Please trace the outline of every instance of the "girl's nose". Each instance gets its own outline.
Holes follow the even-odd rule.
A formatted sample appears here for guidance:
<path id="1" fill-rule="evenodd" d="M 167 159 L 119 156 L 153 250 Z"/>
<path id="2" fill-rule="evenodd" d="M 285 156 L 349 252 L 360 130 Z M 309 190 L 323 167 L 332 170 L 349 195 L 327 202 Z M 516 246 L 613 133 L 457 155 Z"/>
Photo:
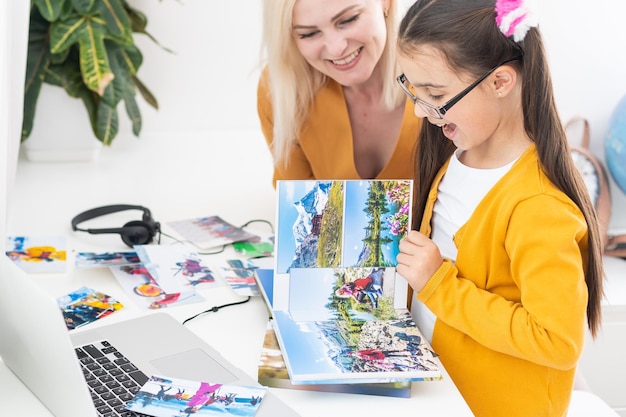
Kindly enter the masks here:
<path id="1" fill-rule="evenodd" d="M 429 116 L 427 112 L 423 109 L 421 105 L 417 103 L 415 103 L 414 106 L 414 113 L 417 117 L 422 118 L 426 118 L 427 120 Z"/>

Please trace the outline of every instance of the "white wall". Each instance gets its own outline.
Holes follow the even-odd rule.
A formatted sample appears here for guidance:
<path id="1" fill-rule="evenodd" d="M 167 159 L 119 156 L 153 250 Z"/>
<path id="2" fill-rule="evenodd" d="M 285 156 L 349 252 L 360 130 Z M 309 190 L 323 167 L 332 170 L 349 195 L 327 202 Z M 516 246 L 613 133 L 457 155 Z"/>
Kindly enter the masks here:
<path id="1" fill-rule="evenodd" d="M 540 22 L 549 55 L 557 103 L 564 123 L 577 114 L 589 119 L 591 131 L 591 149 L 597 155 L 604 158 L 604 138 L 607 132 L 611 114 L 622 97 L 626 96 L 626 27 L 623 22 L 626 15 L 626 0 L 597 0 L 593 2 L 580 0 L 537 1 L 540 7 Z M 626 234 L 626 195 L 616 186 L 611 177 L 612 207 L 612 218 L 610 231 Z"/>
<path id="2" fill-rule="evenodd" d="M 174 51 L 174 55 L 166 52 L 145 37 L 136 40 L 144 54 L 144 63 L 139 76 L 159 99 L 160 110 L 156 112 L 149 107 L 143 111 L 145 131 L 257 128 L 256 107 L 256 89 L 260 62 L 261 2 L 257 0 L 233 0 L 216 2 L 207 0 L 131 0 L 131 4 L 148 15 L 148 31 L 164 46 Z"/>
<path id="3" fill-rule="evenodd" d="M 145 37 L 137 41 L 144 54 L 144 64 L 138 75 L 159 99 L 160 111 L 155 111 L 143 105 L 143 135 L 153 131 L 193 131 L 209 129 L 254 129 L 258 127 L 256 111 L 256 84 L 259 71 L 261 20 L 260 0 L 229 1 L 191 0 L 129 0 L 133 5 L 148 15 L 148 29 L 162 44 L 175 51 L 175 55 L 165 52 Z M 603 156 L 603 140 L 611 113 L 622 96 L 626 95 L 626 33 L 623 20 L 626 15 L 626 0 L 597 0 L 593 2 L 578 0 L 538 1 L 541 24 L 551 64 L 557 102 L 564 122 L 574 115 L 583 115 L 589 119 L 591 126 L 591 147 L 598 155 Z M 613 183 L 614 214 L 611 228 L 626 231 L 626 196 Z M 122 117 L 121 129 L 129 130 L 126 118 Z M 54 111 L 49 111 L 45 117 L 54 118 Z"/>

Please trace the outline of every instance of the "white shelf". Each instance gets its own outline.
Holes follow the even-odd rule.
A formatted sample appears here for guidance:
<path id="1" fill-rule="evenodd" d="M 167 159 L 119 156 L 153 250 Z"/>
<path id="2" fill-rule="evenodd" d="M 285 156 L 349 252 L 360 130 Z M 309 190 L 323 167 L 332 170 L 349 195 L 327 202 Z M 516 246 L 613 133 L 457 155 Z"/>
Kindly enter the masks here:
<path id="1" fill-rule="evenodd" d="M 588 335 L 584 351 L 580 361 L 580 368 L 584 376 L 594 393 L 611 406 L 621 417 L 626 417 L 626 356 L 623 351 L 626 346 L 626 261 L 620 258 L 610 257 L 605 257 L 604 262 L 606 279 L 604 287 L 605 297 L 602 304 L 603 322 L 601 330 L 595 340 Z"/>

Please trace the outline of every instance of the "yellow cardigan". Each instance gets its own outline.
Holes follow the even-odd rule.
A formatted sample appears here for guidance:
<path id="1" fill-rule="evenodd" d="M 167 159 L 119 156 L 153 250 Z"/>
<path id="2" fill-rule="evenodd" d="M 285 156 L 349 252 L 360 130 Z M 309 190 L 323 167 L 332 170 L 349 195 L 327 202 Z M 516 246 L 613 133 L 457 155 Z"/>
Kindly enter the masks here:
<path id="1" fill-rule="evenodd" d="M 361 179 L 354 164 L 352 132 L 342 86 L 330 78 L 327 83 L 317 94 L 311 107 L 309 116 L 302 127 L 300 135 L 288 158 L 288 167 L 275 167 L 273 181 L 281 179 Z M 415 105 L 407 100 L 400 133 L 394 150 L 388 162 L 375 179 L 412 179 L 414 175 L 414 153 L 421 126 L 422 119 L 416 117 L 413 111 Z M 272 106 L 268 89 L 266 71 L 258 83 L 257 108 L 263 133 L 270 149 L 273 138 L 273 125 Z"/>
<path id="2" fill-rule="evenodd" d="M 583 267 L 586 263 L 588 248 L 587 225 L 579 208 L 546 177 L 539 163 L 535 146 L 531 145 L 510 170 L 490 191 L 479 204 L 467 223 L 460 228 L 453 239 L 459 251 L 456 262 L 445 261 L 417 297 L 437 316 L 432 344 L 449 374 L 476 416 L 533 416 L 566 416 L 576 365 L 582 350 L 585 336 L 587 293 Z M 437 197 L 437 187 L 446 170 L 447 164 L 438 175 L 432 187 L 420 231 L 430 237 L 433 206 Z"/>

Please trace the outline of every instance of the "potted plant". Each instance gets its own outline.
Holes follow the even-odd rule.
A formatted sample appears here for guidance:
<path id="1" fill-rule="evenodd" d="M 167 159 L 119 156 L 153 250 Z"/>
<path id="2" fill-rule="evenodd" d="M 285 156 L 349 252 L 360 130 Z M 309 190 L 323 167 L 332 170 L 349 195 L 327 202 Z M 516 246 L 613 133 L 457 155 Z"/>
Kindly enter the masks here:
<path id="1" fill-rule="evenodd" d="M 158 104 L 153 95 L 137 77 L 137 72 L 142 63 L 142 55 L 134 42 L 133 33 L 143 33 L 156 42 L 146 31 L 147 20 L 144 14 L 130 6 L 126 0 L 31 0 L 31 6 L 24 102 L 24 113 L 22 135 L 22 142 L 28 138 L 32 130 L 37 102 L 42 84 L 46 83 L 64 88 L 69 96 L 81 99 L 87 111 L 94 136 L 105 145 L 110 145 L 118 132 L 118 104 L 123 100 L 135 137 L 140 134 L 142 119 L 135 97 L 137 89 L 151 107 L 158 108 Z"/>

